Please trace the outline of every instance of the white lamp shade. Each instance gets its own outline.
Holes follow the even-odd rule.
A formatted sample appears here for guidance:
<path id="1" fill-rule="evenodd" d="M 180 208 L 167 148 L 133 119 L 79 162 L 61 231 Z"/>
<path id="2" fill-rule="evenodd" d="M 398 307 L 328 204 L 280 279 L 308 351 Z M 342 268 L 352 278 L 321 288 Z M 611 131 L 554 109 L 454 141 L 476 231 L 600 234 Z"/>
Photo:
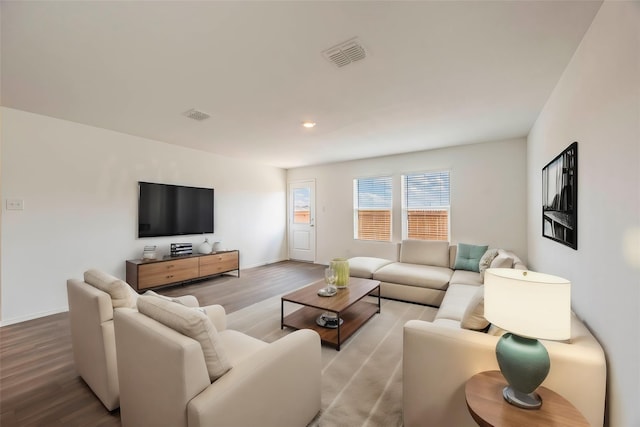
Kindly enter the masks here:
<path id="1" fill-rule="evenodd" d="M 570 291 L 571 283 L 566 279 L 546 274 L 523 270 L 507 268 L 490 268 L 485 271 L 484 292 L 484 309 L 485 317 L 496 326 L 523 337 L 539 339 L 560 340 L 569 339 L 571 334 L 571 300 Z"/>

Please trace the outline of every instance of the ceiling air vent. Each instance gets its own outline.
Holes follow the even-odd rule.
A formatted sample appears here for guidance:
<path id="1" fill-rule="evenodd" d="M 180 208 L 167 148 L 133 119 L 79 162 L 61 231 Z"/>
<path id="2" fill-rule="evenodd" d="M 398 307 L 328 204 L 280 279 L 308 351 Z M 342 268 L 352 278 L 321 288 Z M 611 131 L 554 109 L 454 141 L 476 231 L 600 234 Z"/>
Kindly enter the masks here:
<path id="1" fill-rule="evenodd" d="M 191 109 L 183 113 L 183 115 L 190 118 L 198 121 L 202 121 L 207 119 L 210 118 L 210 115 L 204 112 L 195 109 Z"/>
<path id="2" fill-rule="evenodd" d="M 325 50 L 322 53 L 327 59 L 339 67 L 342 67 L 356 61 L 363 60 L 366 56 L 366 52 L 357 37 Z"/>

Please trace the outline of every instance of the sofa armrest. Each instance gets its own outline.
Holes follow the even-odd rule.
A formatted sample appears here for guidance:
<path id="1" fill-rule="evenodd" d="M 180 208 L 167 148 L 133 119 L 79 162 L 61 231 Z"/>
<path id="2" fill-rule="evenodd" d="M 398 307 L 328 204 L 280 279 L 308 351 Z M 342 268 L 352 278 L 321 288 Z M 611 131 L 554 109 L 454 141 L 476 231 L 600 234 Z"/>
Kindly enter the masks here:
<path id="1" fill-rule="evenodd" d="M 214 325 L 217 331 L 222 331 L 226 329 L 226 312 L 223 306 L 219 305 L 212 305 L 203 307 L 207 315 L 210 319 Z"/>
<path id="2" fill-rule="evenodd" d="M 471 427 L 476 425 L 468 413 L 465 402 L 464 387 L 467 380 L 477 373 L 488 370 L 499 370 L 495 355 L 495 347 L 500 337 L 478 332 L 444 326 L 425 321 L 413 320 L 406 323 L 404 327 L 403 358 L 403 410 L 405 427 L 450 425 Z M 551 360 L 551 369 L 543 385 L 560 394 L 568 400 L 594 425 L 603 425 L 606 382 L 606 367 L 602 348 L 579 320 L 574 315 L 572 324 L 572 343 L 543 341 Z"/>
<path id="3" fill-rule="evenodd" d="M 471 427 L 476 425 L 465 406 L 464 386 L 467 380 L 477 373 L 487 370 L 499 369 L 495 357 L 495 346 L 499 338 L 473 331 L 438 325 L 430 322 L 415 320 L 405 323 L 403 339 L 403 414 L 405 427 L 441 426 L 448 425 L 462 427 Z"/>
<path id="4" fill-rule="evenodd" d="M 298 330 L 272 343 L 235 366 L 226 374 L 189 402 L 188 409 L 189 427 L 219 427 L 250 426 L 297 427 L 307 425 L 320 410 L 321 398 L 321 355 L 319 334 L 310 330 Z"/>

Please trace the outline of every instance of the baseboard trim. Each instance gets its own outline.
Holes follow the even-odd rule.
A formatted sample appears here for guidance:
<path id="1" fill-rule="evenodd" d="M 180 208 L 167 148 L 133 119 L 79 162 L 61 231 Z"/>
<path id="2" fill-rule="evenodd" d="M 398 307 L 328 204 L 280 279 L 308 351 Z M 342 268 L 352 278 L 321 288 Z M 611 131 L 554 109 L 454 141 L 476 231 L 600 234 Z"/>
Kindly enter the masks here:
<path id="1" fill-rule="evenodd" d="M 0 327 L 7 326 L 35 319 L 68 311 L 68 307 L 62 308 L 40 312 L 5 320 L 0 321 Z"/>

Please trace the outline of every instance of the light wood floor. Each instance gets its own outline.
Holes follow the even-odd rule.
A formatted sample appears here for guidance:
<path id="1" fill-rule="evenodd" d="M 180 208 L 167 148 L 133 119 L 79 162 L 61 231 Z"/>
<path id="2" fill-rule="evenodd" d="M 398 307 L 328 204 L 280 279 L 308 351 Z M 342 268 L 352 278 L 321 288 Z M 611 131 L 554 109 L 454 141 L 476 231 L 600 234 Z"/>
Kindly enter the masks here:
<path id="1" fill-rule="evenodd" d="M 106 410 L 84 382 L 79 377 L 74 368 L 67 312 L 0 328 L 0 427 L 10 427 L 41 426 L 45 427 L 66 426 L 121 426 L 119 411 L 110 412 Z M 241 277 L 223 276 L 193 284 L 162 289 L 158 293 L 171 296 L 192 295 L 197 297 L 201 305 L 221 304 L 230 313 L 272 296 L 284 293 L 323 277 L 323 265 L 286 261 L 269 265 L 241 271 Z"/>

